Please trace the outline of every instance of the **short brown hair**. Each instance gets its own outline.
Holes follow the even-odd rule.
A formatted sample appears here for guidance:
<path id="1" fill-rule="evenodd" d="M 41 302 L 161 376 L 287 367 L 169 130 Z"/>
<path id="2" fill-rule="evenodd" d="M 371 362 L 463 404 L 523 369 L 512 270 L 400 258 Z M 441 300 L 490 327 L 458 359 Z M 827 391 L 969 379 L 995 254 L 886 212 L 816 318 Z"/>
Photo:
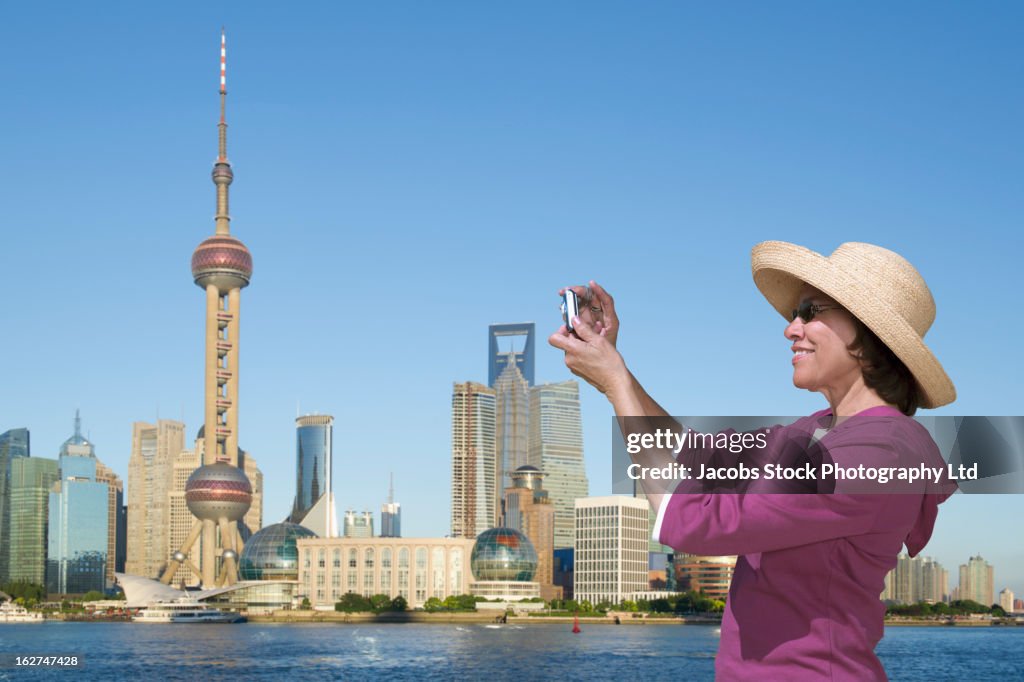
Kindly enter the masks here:
<path id="1" fill-rule="evenodd" d="M 857 333 L 855 339 L 847 348 L 860 362 L 865 385 L 876 392 L 886 402 L 895 405 L 907 416 L 913 416 L 920 404 L 920 394 L 916 380 L 903 362 L 868 328 L 859 320 L 854 318 Z"/>

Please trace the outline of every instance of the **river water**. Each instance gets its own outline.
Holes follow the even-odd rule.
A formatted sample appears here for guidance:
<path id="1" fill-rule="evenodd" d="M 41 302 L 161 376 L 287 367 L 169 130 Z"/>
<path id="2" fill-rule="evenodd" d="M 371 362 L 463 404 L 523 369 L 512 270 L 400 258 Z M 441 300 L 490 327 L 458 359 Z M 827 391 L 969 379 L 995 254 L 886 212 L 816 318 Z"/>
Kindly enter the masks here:
<path id="1" fill-rule="evenodd" d="M 187 681 L 332 679 L 447 680 L 591 680 L 598 679 L 647 680 L 711 679 L 719 635 L 717 627 L 668 625 L 584 625 L 582 634 L 574 635 L 566 623 L 492 626 L 477 624 L 392 624 L 368 625 L 307 624 L 172 625 L 49 622 L 44 624 L 0 625 L 0 653 L 75 655 L 83 657 L 85 667 L 75 670 L 1 669 L 0 680 L 42 679 Z M 1024 627 L 989 628 L 895 627 L 889 628 L 877 651 L 892 680 L 1024 679 Z"/>

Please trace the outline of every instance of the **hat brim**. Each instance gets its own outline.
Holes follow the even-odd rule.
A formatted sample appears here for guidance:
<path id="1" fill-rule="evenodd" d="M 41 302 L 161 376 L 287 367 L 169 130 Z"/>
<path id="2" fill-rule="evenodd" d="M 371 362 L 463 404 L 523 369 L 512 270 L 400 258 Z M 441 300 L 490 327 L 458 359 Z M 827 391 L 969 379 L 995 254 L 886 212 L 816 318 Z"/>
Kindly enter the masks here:
<path id="1" fill-rule="evenodd" d="M 820 290 L 841 305 L 862 322 L 903 361 L 918 383 L 921 407 L 934 408 L 953 402 L 956 398 L 955 387 L 937 359 L 920 336 L 903 317 L 895 313 L 872 290 L 871 284 L 842 269 L 825 257 L 805 247 L 780 241 L 768 241 L 757 245 L 752 250 L 751 261 L 753 277 L 758 288 L 773 307 L 788 321 L 798 304 L 800 292 L 805 284 Z"/>

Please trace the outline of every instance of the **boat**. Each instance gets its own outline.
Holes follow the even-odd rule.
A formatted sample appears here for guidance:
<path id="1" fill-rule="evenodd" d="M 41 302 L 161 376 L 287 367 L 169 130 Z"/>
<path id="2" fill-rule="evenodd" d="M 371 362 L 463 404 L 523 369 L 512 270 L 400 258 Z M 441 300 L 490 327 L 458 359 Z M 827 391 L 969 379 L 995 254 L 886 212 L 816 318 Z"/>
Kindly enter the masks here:
<path id="1" fill-rule="evenodd" d="M 0 604 L 0 623 L 40 623 L 44 621 L 44 617 L 42 613 L 32 612 L 12 601 L 6 601 Z"/>
<path id="2" fill-rule="evenodd" d="M 185 597 L 169 602 L 153 602 L 132 619 L 136 623 L 232 623 L 244 621 L 243 617 L 237 613 L 226 611 L 222 611 L 212 606 L 189 597 Z"/>

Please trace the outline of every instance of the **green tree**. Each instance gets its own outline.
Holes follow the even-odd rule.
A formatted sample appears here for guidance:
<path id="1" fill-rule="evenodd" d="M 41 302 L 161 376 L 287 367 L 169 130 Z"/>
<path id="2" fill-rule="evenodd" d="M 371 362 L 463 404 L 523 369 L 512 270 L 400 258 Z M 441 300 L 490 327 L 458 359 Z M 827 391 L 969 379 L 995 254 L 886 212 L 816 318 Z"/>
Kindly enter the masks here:
<path id="1" fill-rule="evenodd" d="M 335 605 L 335 611 L 350 613 L 371 611 L 372 607 L 370 601 L 361 595 L 356 594 L 352 592 L 347 592 Z"/>
<path id="2" fill-rule="evenodd" d="M 666 598 L 658 598 L 650 602 L 650 610 L 659 613 L 666 613 L 673 610 L 673 604 Z"/>
<path id="3" fill-rule="evenodd" d="M 590 612 L 594 611 L 593 606 L 589 600 L 583 600 L 579 602 L 579 609 L 584 612 Z"/>
<path id="4" fill-rule="evenodd" d="M 389 596 L 385 594 L 377 594 L 370 597 L 369 601 L 370 601 L 371 608 L 374 612 L 378 613 L 389 610 L 391 605 L 391 600 Z"/>
<path id="5" fill-rule="evenodd" d="M 82 601 L 85 602 L 104 600 L 105 596 L 102 592 L 96 590 L 92 590 L 85 593 L 82 597 Z"/>
<path id="6" fill-rule="evenodd" d="M 405 612 L 408 608 L 408 602 L 403 596 L 399 595 L 392 600 L 391 599 L 390 611 L 401 612 Z"/>
<path id="7" fill-rule="evenodd" d="M 304 610 L 308 610 L 311 609 L 311 603 L 308 597 L 303 597 L 301 604 L 300 609 Z"/>
<path id="8" fill-rule="evenodd" d="M 625 611 L 634 612 L 638 611 L 638 605 L 636 601 L 628 600 L 623 600 L 621 604 L 620 603 L 620 608 Z"/>
<path id="9" fill-rule="evenodd" d="M 445 608 L 443 602 L 439 598 L 435 597 L 431 597 L 425 602 L 423 607 L 425 611 L 432 613 L 440 611 Z"/>

